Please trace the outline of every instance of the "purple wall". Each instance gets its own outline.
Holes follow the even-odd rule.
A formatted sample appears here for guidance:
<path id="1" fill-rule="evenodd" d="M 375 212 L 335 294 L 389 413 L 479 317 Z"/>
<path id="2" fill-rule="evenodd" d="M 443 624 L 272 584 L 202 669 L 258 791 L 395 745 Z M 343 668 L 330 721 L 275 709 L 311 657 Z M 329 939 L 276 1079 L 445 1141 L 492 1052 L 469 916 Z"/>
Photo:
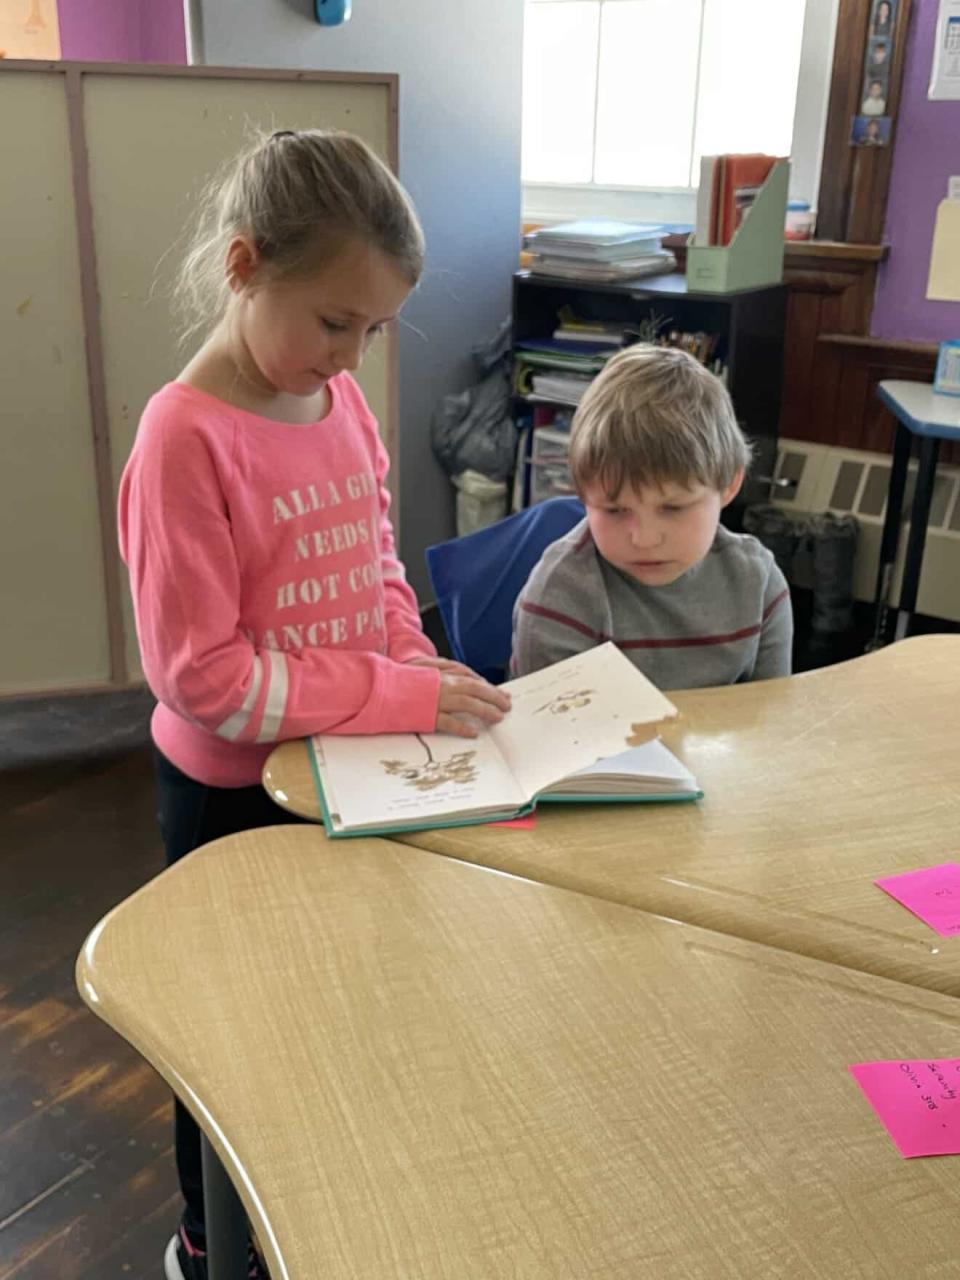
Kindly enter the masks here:
<path id="1" fill-rule="evenodd" d="M 144 0 L 141 6 L 143 17 L 142 33 L 143 43 L 142 61 L 184 65 L 187 61 L 183 0 Z"/>
<path id="2" fill-rule="evenodd" d="M 930 101 L 926 98 L 931 71 L 939 0 L 914 0 L 906 53 L 903 88 L 898 116 L 884 239 L 890 246 L 890 256 L 880 270 L 872 322 L 872 334 L 881 338 L 933 341 L 960 337 L 960 303 L 927 301 L 926 292 L 932 239 L 937 206 L 946 195 L 948 176 L 960 173 L 960 101 Z"/>
<path id="3" fill-rule="evenodd" d="M 57 0 L 62 56 L 65 60 L 186 63 L 183 0 Z"/>

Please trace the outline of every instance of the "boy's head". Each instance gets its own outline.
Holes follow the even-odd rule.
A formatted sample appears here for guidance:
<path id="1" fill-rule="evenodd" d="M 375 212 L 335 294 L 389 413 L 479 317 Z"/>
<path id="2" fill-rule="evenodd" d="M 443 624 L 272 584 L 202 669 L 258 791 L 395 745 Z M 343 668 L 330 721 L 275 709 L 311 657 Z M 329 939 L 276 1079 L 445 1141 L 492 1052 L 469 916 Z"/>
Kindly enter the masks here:
<path id="1" fill-rule="evenodd" d="M 883 84 L 878 78 L 870 81 L 868 89 L 868 96 L 875 100 L 880 99 L 883 95 Z"/>
<path id="2" fill-rule="evenodd" d="M 668 585 L 704 558 L 713 543 L 721 511 L 737 494 L 750 459 L 750 447 L 739 428 L 728 393 L 722 383 L 698 361 L 681 350 L 640 344 L 617 354 L 592 383 L 577 409 L 572 430 L 570 462 L 574 483 L 585 504 L 591 532 L 600 554 L 618 569 L 648 586 Z"/>

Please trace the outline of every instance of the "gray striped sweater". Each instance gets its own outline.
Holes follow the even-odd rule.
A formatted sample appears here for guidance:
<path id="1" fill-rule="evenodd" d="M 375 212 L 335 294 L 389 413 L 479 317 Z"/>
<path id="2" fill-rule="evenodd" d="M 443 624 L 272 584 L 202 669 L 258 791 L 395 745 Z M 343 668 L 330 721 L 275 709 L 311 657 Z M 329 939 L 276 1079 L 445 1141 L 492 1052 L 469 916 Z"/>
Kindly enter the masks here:
<path id="1" fill-rule="evenodd" d="M 790 674 L 793 622 L 788 586 L 770 551 L 752 536 L 732 533 L 720 525 L 711 549 L 702 561 L 669 585 L 648 587 L 618 570 L 598 553 L 585 519 L 563 538 L 548 547 L 519 596 L 514 612 L 512 675 L 524 675 L 611 639 L 661 690 L 724 685 Z"/>

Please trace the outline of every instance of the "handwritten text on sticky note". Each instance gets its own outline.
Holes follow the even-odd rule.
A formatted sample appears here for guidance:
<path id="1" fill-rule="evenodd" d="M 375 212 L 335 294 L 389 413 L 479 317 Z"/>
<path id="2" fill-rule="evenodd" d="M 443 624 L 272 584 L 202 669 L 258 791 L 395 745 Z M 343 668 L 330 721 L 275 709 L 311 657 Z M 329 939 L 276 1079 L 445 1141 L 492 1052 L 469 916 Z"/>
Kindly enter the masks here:
<path id="1" fill-rule="evenodd" d="M 852 1065 L 848 1068 L 904 1158 L 960 1153 L 960 1059 L 878 1061 Z"/>
<path id="2" fill-rule="evenodd" d="M 877 879 L 874 883 L 897 900 L 942 936 L 948 937 L 960 934 L 960 864 L 947 863 L 894 876 Z"/>

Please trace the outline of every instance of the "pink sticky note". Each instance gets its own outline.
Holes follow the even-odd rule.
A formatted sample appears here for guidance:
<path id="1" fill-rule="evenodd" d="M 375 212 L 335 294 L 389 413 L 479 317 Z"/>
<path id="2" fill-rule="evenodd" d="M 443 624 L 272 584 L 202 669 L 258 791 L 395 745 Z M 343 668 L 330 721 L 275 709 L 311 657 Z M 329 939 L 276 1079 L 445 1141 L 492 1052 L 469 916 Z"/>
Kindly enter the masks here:
<path id="1" fill-rule="evenodd" d="M 875 880 L 875 884 L 893 897 L 942 936 L 949 937 L 960 933 L 960 865 L 952 862 Z"/>
<path id="2" fill-rule="evenodd" d="M 960 1059 L 900 1060 L 868 1062 L 849 1066 L 849 1070 L 890 1135 L 901 1155 L 906 1158 L 935 1155 L 960 1154 Z"/>
<path id="3" fill-rule="evenodd" d="M 527 816 L 505 821 L 495 822 L 487 824 L 498 827 L 511 828 L 521 830 L 530 830 L 534 829 L 536 820 L 535 815 L 532 814 Z"/>

